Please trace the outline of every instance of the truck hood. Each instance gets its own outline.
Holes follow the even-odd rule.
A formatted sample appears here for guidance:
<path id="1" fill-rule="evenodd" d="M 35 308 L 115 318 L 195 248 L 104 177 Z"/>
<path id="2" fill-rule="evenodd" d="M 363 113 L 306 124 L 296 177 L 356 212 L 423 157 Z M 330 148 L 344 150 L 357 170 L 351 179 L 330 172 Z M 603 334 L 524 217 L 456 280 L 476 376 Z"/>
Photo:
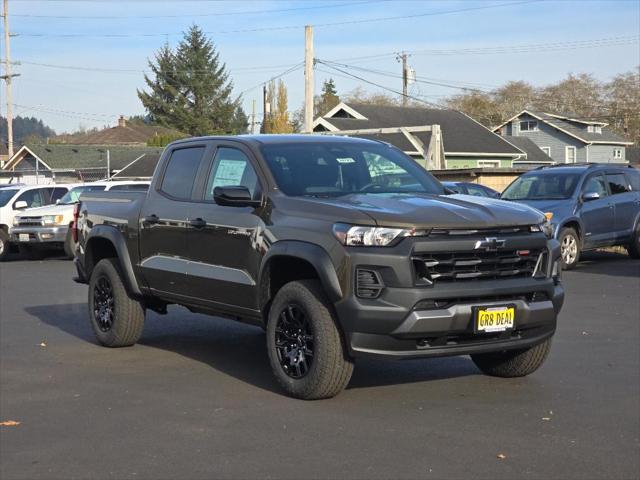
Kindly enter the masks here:
<path id="1" fill-rule="evenodd" d="M 539 211 L 526 205 L 483 197 L 463 195 L 377 194 L 352 194 L 333 199 L 321 199 L 322 203 L 355 209 L 371 217 L 378 225 L 427 228 L 487 228 L 507 226 L 540 224 L 544 219 L 544 215 Z"/>
<path id="2" fill-rule="evenodd" d="M 34 217 L 48 215 L 65 215 L 72 214 L 73 210 L 73 205 L 67 205 L 53 204 L 40 207 L 30 208 L 21 211 L 15 214 L 16 216 L 23 217 Z"/>

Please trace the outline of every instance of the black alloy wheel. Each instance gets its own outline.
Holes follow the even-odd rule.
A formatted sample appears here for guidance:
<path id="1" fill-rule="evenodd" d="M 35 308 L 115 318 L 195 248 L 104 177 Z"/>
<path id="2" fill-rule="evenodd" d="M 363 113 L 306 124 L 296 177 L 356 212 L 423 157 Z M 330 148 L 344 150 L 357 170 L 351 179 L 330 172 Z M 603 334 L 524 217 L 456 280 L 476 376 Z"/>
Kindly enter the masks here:
<path id="1" fill-rule="evenodd" d="M 290 378 L 299 379 L 305 377 L 311 368 L 313 360 L 314 340 L 313 332 L 306 313 L 303 308 L 295 304 L 286 304 L 278 317 L 275 333 L 275 346 L 281 368 Z"/>
<path id="2" fill-rule="evenodd" d="M 103 332 L 109 332 L 113 326 L 115 313 L 115 304 L 113 288 L 109 280 L 105 275 L 98 278 L 94 287 L 93 306 L 94 316 L 97 322 L 99 329 Z"/>

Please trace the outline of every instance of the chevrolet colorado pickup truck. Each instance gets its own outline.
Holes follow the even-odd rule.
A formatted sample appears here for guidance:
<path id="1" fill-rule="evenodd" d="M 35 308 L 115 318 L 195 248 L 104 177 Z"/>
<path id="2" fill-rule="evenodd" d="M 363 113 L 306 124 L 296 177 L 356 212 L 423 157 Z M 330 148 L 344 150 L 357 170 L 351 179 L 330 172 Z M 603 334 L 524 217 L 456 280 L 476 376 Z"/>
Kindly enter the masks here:
<path id="1" fill-rule="evenodd" d="M 99 343 L 112 348 L 136 344 L 142 333 L 146 309 L 166 314 L 168 304 L 180 304 L 189 310 L 253 323 L 265 329 L 268 356 L 275 377 L 286 393 L 298 399 L 332 398 L 347 386 L 357 357 L 372 355 L 403 359 L 468 354 L 483 373 L 501 377 L 526 376 L 540 367 L 548 354 L 564 296 L 560 273 L 560 249 L 542 212 L 521 204 L 465 195 L 446 195 L 442 185 L 409 157 L 393 146 L 373 140 L 313 135 L 192 138 L 171 143 L 162 155 L 147 193 L 121 192 L 83 192 L 75 214 L 73 233 L 79 237 L 76 255 L 77 281 L 88 284 L 89 319 Z"/>

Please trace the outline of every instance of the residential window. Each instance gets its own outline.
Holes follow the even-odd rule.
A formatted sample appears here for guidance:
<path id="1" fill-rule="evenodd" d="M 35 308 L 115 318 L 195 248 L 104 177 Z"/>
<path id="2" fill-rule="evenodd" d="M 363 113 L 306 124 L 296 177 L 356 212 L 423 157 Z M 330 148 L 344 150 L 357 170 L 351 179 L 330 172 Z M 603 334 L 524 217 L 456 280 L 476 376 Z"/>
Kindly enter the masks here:
<path id="1" fill-rule="evenodd" d="M 602 127 L 600 126 L 596 126 L 594 127 L 595 133 L 601 134 L 602 132 Z"/>
<path id="2" fill-rule="evenodd" d="M 543 152 L 548 156 L 550 157 L 551 155 L 551 147 L 546 146 L 544 147 L 540 147 Z"/>
<path id="3" fill-rule="evenodd" d="M 182 200 L 190 200 L 197 173 L 205 148 L 203 147 L 191 147 L 187 148 L 176 149 L 172 153 L 165 171 L 161 188 L 162 191 L 175 199 Z"/>
<path id="4" fill-rule="evenodd" d="M 538 131 L 538 121 L 536 120 L 528 120 L 526 121 L 521 121 L 520 124 L 520 131 Z"/>
<path id="5" fill-rule="evenodd" d="M 500 166 L 500 161 L 496 160 L 478 160 L 477 162 L 477 166 L 480 167 L 499 168 Z"/>
<path id="6" fill-rule="evenodd" d="M 572 146 L 567 146 L 565 149 L 565 163 L 575 163 L 576 161 L 576 147 Z"/>
<path id="7" fill-rule="evenodd" d="M 613 158 L 616 159 L 622 159 L 622 149 L 618 148 L 614 148 L 613 153 Z"/>

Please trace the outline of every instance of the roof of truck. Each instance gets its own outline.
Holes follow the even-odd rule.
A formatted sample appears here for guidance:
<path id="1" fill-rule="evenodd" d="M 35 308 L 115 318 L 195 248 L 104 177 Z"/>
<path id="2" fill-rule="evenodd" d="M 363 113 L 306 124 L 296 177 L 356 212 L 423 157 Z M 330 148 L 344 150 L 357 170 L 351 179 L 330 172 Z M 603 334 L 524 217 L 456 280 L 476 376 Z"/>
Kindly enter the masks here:
<path id="1" fill-rule="evenodd" d="M 331 143 L 341 142 L 348 143 L 354 143 L 379 144 L 384 142 L 373 140 L 351 137 L 335 135 L 301 134 L 263 134 L 259 135 L 215 136 L 192 137 L 174 142 L 177 144 L 185 142 L 189 143 L 200 140 L 215 140 L 240 141 L 245 143 L 262 144 L 281 144 L 304 143 L 318 143 L 322 142 Z"/>

